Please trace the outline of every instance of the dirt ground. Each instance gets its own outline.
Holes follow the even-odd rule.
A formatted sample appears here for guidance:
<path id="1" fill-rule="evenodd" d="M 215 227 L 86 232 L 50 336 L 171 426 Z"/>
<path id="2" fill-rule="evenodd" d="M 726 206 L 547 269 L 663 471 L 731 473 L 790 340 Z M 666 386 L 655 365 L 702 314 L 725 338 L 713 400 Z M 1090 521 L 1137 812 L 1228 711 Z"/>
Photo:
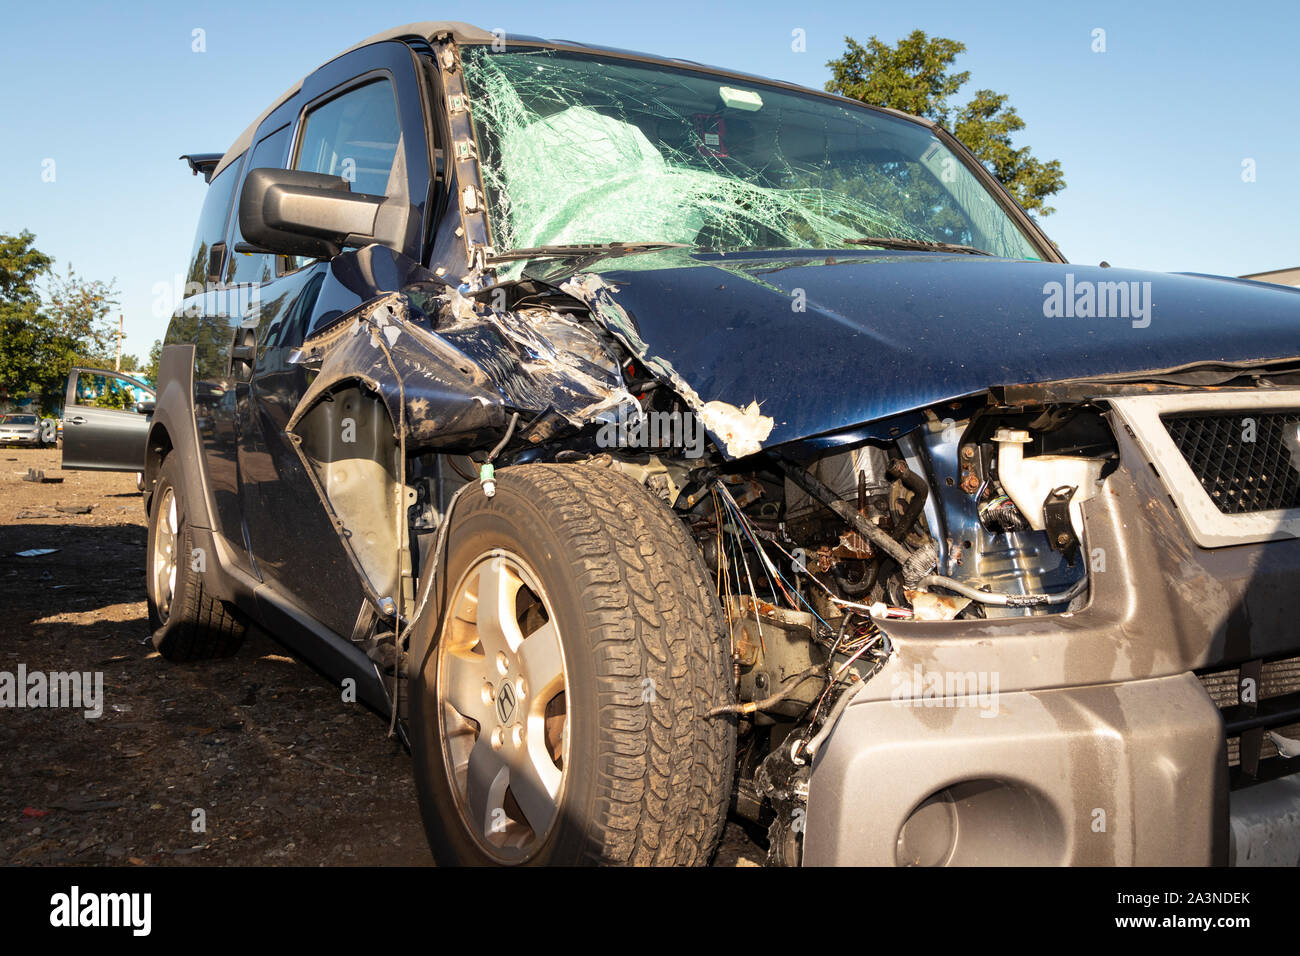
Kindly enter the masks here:
<path id="1" fill-rule="evenodd" d="M 80 709 L 0 707 L 0 862 L 22 865 L 430 865 L 431 861 L 417 809 L 409 755 L 397 741 L 386 739 L 387 723 L 360 705 L 342 703 L 338 690 L 264 634 L 252 632 L 237 657 L 217 662 L 181 666 L 163 661 L 150 643 L 144 592 L 146 521 L 133 474 L 61 471 L 57 449 L 0 449 L 0 672 L 102 672 L 103 715 L 89 720 Z M 756 865 L 765 854 L 736 822 L 729 824 L 715 866 Z M 30 467 L 62 482 L 40 484 L 20 480 Z M 19 557 L 27 549 L 57 549 L 49 555 Z M 82 515 L 58 509 L 90 506 Z"/>

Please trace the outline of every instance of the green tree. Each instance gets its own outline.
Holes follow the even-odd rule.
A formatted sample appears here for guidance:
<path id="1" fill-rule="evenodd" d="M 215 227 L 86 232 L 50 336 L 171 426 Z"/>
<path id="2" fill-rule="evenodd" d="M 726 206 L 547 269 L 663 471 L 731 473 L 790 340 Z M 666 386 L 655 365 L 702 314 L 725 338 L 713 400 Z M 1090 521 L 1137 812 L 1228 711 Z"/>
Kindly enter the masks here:
<path id="1" fill-rule="evenodd" d="M 51 274 L 44 291 L 46 318 L 55 336 L 71 343 L 72 364 L 112 367 L 115 356 L 115 329 L 109 321 L 109 314 L 118 302 L 114 284 L 81 278 L 70 265 L 63 274 Z"/>
<path id="2" fill-rule="evenodd" d="M 34 248 L 34 234 L 24 231 L 16 235 L 0 235 L 0 391 L 6 399 L 23 396 L 40 387 L 41 377 L 37 352 L 41 322 L 41 305 L 38 282 L 49 272 L 53 259 Z"/>
<path id="3" fill-rule="evenodd" d="M 1044 217 L 1056 211 L 1044 201 L 1066 187 L 1059 160 L 1042 161 L 1032 156 L 1028 147 L 1014 148 L 1011 136 L 1025 127 L 1025 122 L 1007 102 L 1007 95 L 980 88 L 965 105 L 954 105 L 952 100 L 969 80 L 969 71 L 949 72 L 956 57 L 966 49 L 964 44 L 916 30 L 892 46 L 872 35 L 865 46 L 846 36 L 847 49 L 840 58 L 827 62 L 833 77 L 825 85 L 826 90 L 878 106 L 888 107 L 932 119 L 949 130 L 991 171 L 1025 209 Z"/>
<path id="4" fill-rule="evenodd" d="M 142 373 L 149 383 L 156 387 L 158 383 L 159 366 L 161 358 L 162 344 L 162 340 L 155 340 L 149 351 L 147 363 L 142 370 Z"/>
<path id="5" fill-rule="evenodd" d="M 111 329 L 105 321 L 116 300 L 115 284 L 81 278 L 70 266 L 62 275 L 52 273 L 53 259 L 35 248 L 33 235 L 27 231 L 14 235 L 0 234 L 0 394 L 7 398 L 38 396 L 46 404 L 60 396 L 70 369 L 75 365 L 112 363 Z"/>

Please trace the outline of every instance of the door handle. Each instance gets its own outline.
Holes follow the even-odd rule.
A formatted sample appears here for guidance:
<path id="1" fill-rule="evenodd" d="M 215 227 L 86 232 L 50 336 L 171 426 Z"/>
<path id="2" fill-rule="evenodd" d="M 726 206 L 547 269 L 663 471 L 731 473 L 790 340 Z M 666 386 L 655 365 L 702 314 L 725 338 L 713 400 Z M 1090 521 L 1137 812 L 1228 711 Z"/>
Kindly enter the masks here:
<path id="1" fill-rule="evenodd" d="M 79 425 L 84 424 L 86 420 L 80 416 L 75 416 L 65 420 L 65 424 Z"/>

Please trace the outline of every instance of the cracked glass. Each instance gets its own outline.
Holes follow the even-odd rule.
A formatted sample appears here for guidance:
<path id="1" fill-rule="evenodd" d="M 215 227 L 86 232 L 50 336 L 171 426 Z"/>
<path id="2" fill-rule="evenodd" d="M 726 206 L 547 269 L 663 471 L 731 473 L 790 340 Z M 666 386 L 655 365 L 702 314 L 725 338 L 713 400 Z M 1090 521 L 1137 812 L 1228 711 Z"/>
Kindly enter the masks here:
<path id="1" fill-rule="evenodd" d="M 872 110 L 814 95 L 656 64 L 552 50 L 469 46 L 462 51 L 495 249 L 499 252 L 546 245 L 618 242 L 674 242 L 712 250 L 834 248 L 861 237 L 887 237 L 967 245 L 1007 258 L 1040 258 L 1032 244 L 967 167 L 927 127 Z"/>

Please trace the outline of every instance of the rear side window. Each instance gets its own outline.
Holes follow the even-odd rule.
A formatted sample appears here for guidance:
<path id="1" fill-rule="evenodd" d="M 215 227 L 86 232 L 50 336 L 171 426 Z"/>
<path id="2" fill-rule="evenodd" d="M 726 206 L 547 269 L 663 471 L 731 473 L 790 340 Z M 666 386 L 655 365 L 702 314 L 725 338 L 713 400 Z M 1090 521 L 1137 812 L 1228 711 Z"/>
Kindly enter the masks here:
<path id="1" fill-rule="evenodd" d="M 200 285 L 206 289 L 220 283 L 227 251 L 225 241 L 235 188 L 239 178 L 242 155 L 229 164 L 208 186 L 200 217 L 187 274 L 187 283 L 191 283 L 190 289 Z"/>
<path id="2" fill-rule="evenodd" d="M 314 109 L 306 117 L 295 169 L 339 176 L 349 181 L 353 192 L 374 195 L 386 195 L 388 178 L 393 165 L 400 135 L 400 127 L 392 84 L 384 78 L 350 90 Z"/>
<path id="3" fill-rule="evenodd" d="M 274 257 L 269 255 L 242 253 L 236 251 L 243 238 L 240 230 L 237 210 L 234 214 L 233 245 L 226 272 L 226 281 L 230 284 L 270 282 L 274 275 Z M 259 141 L 252 150 L 247 166 L 248 170 L 260 168 L 285 168 L 287 157 L 291 127 L 286 124 Z"/>

